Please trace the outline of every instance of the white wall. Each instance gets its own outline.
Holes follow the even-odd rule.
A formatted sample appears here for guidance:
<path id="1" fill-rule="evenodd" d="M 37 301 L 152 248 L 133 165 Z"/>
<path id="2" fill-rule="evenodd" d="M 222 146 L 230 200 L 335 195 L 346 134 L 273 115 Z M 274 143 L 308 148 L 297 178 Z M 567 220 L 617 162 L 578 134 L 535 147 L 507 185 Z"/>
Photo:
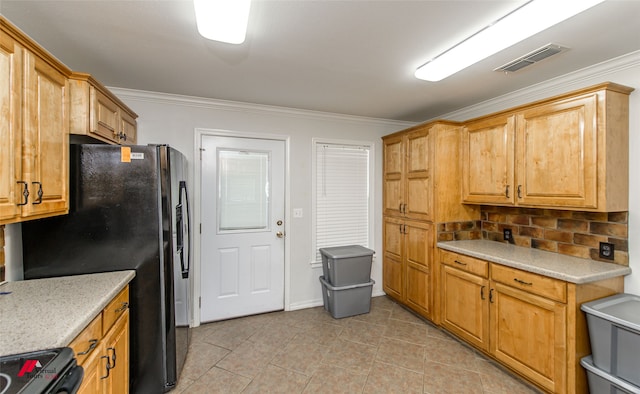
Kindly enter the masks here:
<path id="1" fill-rule="evenodd" d="M 290 194 L 287 209 L 289 216 L 287 235 L 290 276 L 287 309 L 298 309 L 322 304 L 321 287 L 318 278 L 322 273 L 321 269 L 311 267 L 312 256 L 311 243 L 312 234 L 311 221 L 312 184 L 311 179 L 312 138 L 317 137 L 364 141 L 375 143 L 375 218 L 382 218 L 382 152 L 380 136 L 414 125 L 412 123 L 355 117 L 283 108 L 279 108 L 121 89 L 112 90 L 139 115 L 138 130 L 138 143 L 166 143 L 178 149 L 186 155 L 191 166 L 190 173 L 193 178 L 194 166 L 199 166 L 199 161 L 194 159 L 195 129 L 218 129 L 241 133 L 275 134 L 289 137 Z M 382 252 L 382 224 L 377 220 L 375 224 L 374 247 L 376 254 L 372 268 L 372 277 L 376 283 L 373 290 L 374 294 L 382 294 L 381 256 Z M 303 208 L 303 218 L 292 218 L 292 208 Z"/>
<path id="2" fill-rule="evenodd" d="M 625 292 L 640 295 L 640 170 L 640 114 L 640 50 L 621 57 L 539 84 L 457 111 L 439 116 L 438 118 L 457 120 L 466 120 L 522 104 L 608 81 L 632 87 L 636 89 L 630 96 L 629 143 L 630 156 L 629 169 L 629 232 L 628 236 L 629 246 L 629 258 L 632 274 L 625 278 Z"/>

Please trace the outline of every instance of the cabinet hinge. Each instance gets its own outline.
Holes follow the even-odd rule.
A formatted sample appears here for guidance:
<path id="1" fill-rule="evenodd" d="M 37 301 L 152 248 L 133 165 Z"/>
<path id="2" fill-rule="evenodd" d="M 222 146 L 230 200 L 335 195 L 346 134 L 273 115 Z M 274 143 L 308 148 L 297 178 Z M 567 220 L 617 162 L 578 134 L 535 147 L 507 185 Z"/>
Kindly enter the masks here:
<path id="1" fill-rule="evenodd" d="M 201 306 L 202 302 L 201 303 L 202 300 L 200 296 L 199 298 L 199 307 L 201 310 Z"/>
<path id="2" fill-rule="evenodd" d="M 202 231 L 202 225 L 200 222 L 199 227 L 199 232 L 201 235 Z"/>

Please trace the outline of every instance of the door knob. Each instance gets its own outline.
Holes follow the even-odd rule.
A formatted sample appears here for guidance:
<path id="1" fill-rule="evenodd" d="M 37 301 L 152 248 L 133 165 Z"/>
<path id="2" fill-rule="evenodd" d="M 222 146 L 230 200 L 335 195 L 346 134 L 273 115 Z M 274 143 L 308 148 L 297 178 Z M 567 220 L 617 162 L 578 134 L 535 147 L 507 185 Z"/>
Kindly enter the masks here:
<path id="1" fill-rule="evenodd" d="M 282 238 L 284 237 L 284 233 L 280 231 L 279 230 L 276 234 L 276 235 L 278 238 Z"/>

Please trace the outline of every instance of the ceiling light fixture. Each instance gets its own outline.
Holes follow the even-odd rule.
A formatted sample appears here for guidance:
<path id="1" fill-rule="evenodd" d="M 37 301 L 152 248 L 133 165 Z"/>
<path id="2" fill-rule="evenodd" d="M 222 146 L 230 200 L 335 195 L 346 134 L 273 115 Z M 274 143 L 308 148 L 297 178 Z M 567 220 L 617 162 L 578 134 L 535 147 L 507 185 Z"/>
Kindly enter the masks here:
<path id="1" fill-rule="evenodd" d="M 418 68 L 415 73 L 416 78 L 434 82 L 439 81 L 471 65 L 577 14 L 600 3 L 605 0 L 531 0 L 523 5 L 437 56 Z"/>
<path id="2" fill-rule="evenodd" d="M 241 44 L 245 40 L 251 0 L 193 0 L 196 17 L 197 27 L 200 34 L 207 39 L 234 44 Z"/>

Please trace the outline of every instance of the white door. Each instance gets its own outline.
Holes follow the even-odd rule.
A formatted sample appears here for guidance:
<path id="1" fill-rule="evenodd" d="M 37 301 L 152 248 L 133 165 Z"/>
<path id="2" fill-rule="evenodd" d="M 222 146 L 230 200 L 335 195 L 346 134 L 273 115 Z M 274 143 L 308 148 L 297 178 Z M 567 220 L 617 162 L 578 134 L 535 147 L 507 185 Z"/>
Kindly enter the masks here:
<path id="1" fill-rule="evenodd" d="M 284 309 L 284 246 L 285 142 L 276 140 L 214 136 L 203 135 L 202 139 L 201 252 L 201 322 L 212 321 Z"/>

